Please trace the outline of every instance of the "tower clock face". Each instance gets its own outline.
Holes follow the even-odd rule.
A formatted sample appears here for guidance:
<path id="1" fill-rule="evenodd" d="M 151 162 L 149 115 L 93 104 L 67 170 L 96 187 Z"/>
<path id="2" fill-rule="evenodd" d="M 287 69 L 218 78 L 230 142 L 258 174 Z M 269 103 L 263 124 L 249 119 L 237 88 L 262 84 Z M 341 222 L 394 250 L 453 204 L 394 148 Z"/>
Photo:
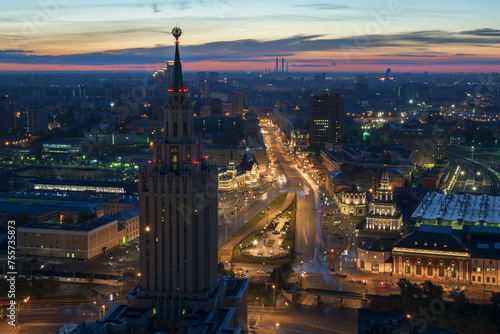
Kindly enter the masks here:
<path id="1" fill-rule="evenodd" d="M 182 32 L 182 30 L 178 27 L 174 27 L 172 30 L 172 35 L 177 39 L 181 36 Z"/>

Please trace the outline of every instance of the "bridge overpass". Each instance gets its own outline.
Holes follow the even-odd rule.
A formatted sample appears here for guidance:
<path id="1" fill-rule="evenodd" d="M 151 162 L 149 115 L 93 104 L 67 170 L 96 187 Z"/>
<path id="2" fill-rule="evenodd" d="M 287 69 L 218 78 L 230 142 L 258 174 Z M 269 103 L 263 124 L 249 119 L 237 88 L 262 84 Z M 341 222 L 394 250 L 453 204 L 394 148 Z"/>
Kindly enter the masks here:
<path id="1" fill-rule="evenodd" d="M 381 295 L 362 293 L 338 290 L 321 289 L 313 288 L 292 288 L 290 289 L 282 290 L 283 295 L 287 297 L 293 304 L 300 302 L 306 295 L 311 295 L 316 297 L 316 305 L 319 305 L 322 301 L 324 297 L 337 297 L 339 300 L 338 307 L 341 308 L 344 304 L 345 299 L 361 300 L 363 306 L 367 306 L 369 301 L 375 299 L 392 299 L 397 297 L 399 295 Z M 292 298 L 288 298 L 289 295 Z"/>

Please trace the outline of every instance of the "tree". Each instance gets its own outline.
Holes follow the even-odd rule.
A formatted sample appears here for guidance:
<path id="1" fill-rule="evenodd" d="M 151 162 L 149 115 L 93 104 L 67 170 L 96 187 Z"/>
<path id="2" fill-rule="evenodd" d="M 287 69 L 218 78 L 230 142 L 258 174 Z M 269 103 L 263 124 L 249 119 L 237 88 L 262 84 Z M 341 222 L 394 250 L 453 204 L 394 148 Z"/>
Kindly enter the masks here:
<path id="1" fill-rule="evenodd" d="M 463 291 L 457 291 L 453 290 L 451 294 L 452 299 L 453 298 L 454 302 L 452 306 L 453 311 L 458 315 L 464 314 L 470 307 L 470 303 L 469 299 L 465 297 L 465 295 Z"/>
<path id="2" fill-rule="evenodd" d="M 52 296 L 53 295 L 58 291 L 61 285 L 60 281 L 58 280 L 54 277 L 49 277 L 49 278 L 45 280 L 45 289 L 47 294 Z"/>
<path id="3" fill-rule="evenodd" d="M 80 212 L 77 219 L 77 224 L 80 224 L 85 222 L 93 218 L 96 218 L 97 216 L 97 214 L 96 213 Z"/>
<path id="4" fill-rule="evenodd" d="M 45 286 L 45 280 L 39 277 L 34 276 L 31 280 L 31 286 L 30 293 L 38 298 L 42 298 L 45 294 L 46 293 Z"/>
<path id="5" fill-rule="evenodd" d="M 32 143 L 33 152 L 36 160 L 40 162 L 43 158 L 43 146 L 40 140 L 39 139 L 35 139 Z"/>

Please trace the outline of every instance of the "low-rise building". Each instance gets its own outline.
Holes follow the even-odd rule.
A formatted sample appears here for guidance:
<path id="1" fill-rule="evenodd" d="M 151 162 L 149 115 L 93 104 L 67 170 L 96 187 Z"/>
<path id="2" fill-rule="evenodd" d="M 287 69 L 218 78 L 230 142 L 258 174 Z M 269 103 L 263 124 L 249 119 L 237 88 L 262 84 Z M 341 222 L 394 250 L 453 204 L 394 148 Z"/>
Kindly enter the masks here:
<path id="1" fill-rule="evenodd" d="M 474 195 L 469 193 L 461 194 L 456 194 L 452 193 L 444 194 L 431 191 L 424 198 L 414 212 L 411 217 L 415 221 L 416 225 L 426 224 L 452 226 L 455 230 L 462 230 L 466 225 L 477 226 L 481 226 L 500 227 L 500 217 L 497 212 L 500 208 L 500 196 L 491 196 L 486 194 L 478 195 Z"/>
<path id="2" fill-rule="evenodd" d="M 393 269 L 393 265 L 392 248 L 396 240 L 393 238 L 383 238 L 377 237 L 377 238 L 366 242 L 362 242 L 358 247 L 357 252 L 357 266 L 359 270 L 375 273 L 392 273 Z"/>
<path id="3" fill-rule="evenodd" d="M 239 189 L 243 187 L 249 187 L 256 186 L 260 176 L 259 166 L 255 158 L 248 149 L 238 167 L 234 165 L 234 160 L 232 160 L 232 154 L 227 170 L 220 172 L 218 177 L 219 191 L 231 191 Z"/>
<path id="4" fill-rule="evenodd" d="M 499 286 L 500 274 L 500 229 L 496 227 L 470 226 L 464 226 L 463 235 L 471 254 L 470 264 L 471 270 L 471 274 L 470 283 L 475 284 L 482 284 L 490 286 Z"/>
<path id="5" fill-rule="evenodd" d="M 361 217 L 366 215 L 366 192 L 361 192 L 345 191 L 341 193 L 340 212 L 343 214 L 357 217 Z"/>
<path id="6" fill-rule="evenodd" d="M 137 187 L 134 183 L 130 182 L 104 181 L 74 180 L 63 180 L 55 178 L 48 178 L 44 179 L 37 179 L 32 181 L 32 189 L 36 190 L 54 192 L 88 193 L 126 194 L 137 194 Z"/>
<path id="7" fill-rule="evenodd" d="M 110 218 L 96 218 L 84 223 L 78 224 L 62 224 L 30 223 L 17 228 L 17 237 L 18 241 L 17 248 L 19 254 L 26 255 L 58 257 L 85 259 L 91 259 L 108 251 L 118 245 L 118 220 Z"/>
<path id="8" fill-rule="evenodd" d="M 393 265 L 393 275 L 399 278 L 418 279 L 426 279 L 447 281 L 451 284 L 453 283 L 462 284 L 469 281 L 471 272 L 470 264 L 470 252 L 460 239 L 451 234 L 452 230 L 451 227 L 441 226 L 422 225 L 418 230 L 407 235 L 394 244 L 392 251 L 394 260 Z"/>
<path id="9" fill-rule="evenodd" d="M 136 207 L 132 209 L 114 214 L 109 218 L 114 218 L 118 220 L 118 232 L 119 234 L 118 239 L 120 246 L 138 237 L 139 235 L 139 208 Z"/>

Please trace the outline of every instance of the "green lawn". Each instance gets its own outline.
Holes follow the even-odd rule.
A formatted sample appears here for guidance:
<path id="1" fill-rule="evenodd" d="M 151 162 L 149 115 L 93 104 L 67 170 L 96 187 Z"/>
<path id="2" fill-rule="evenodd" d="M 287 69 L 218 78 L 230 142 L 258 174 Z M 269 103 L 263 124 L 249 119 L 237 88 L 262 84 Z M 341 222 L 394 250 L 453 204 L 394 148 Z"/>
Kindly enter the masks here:
<path id="1" fill-rule="evenodd" d="M 235 246 L 233 253 L 232 261 L 239 263 L 248 263 L 257 264 L 261 263 L 265 261 L 269 263 L 277 266 L 291 261 L 291 258 L 289 257 L 282 259 L 275 260 L 253 259 L 241 256 L 239 249 L 240 248 L 240 244 L 246 246 L 253 244 L 253 240 L 261 240 L 262 236 L 262 230 L 259 230 L 252 233 L 243 239 L 241 243 Z M 296 205 L 296 195 L 292 203 L 278 216 L 284 218 L 290 217 L 292 219 L 290 221 L 285 223 L 283 230 L 286 230 L 288 234 L 283 243 L 283 247 L 287 249 L 289 245 L 292 253 L 294 249 L 295 233 Z"/>

